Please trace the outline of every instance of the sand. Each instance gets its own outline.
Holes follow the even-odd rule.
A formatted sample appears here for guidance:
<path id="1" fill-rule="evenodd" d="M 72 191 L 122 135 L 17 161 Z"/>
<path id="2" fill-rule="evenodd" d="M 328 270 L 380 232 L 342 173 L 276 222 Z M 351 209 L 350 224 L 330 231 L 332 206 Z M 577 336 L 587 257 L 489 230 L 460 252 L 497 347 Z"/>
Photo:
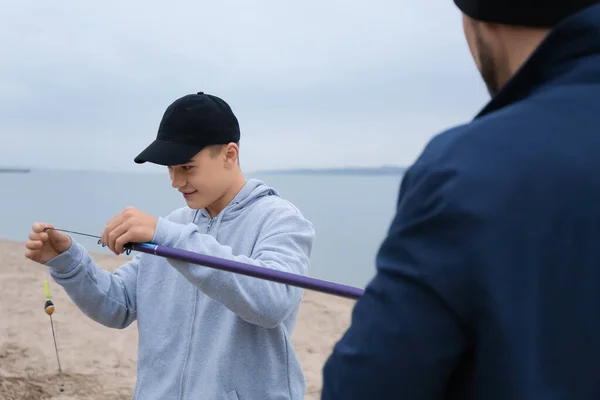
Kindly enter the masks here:
<path id="1" fill-rule="evenodd" d="M 46 267 L 24 258 L 24 243 L 0 241 L 0 399 L 4 400 L 131 399 L 136 376 L 137 328 L 135 324 L 123 330 L 116 330 L 105 327 L 89 319 L 70 300 L 62 288 L 52 280 Z M 306 399 L 315 400 L 320 398 L 322 367 L 334 344 L 348 327 L 354 301 L 310 291 L 306 291 L 292 339 L 307 379 L 307 392 Z M 62 374 L 58 374 L 58 366 L 49 318 L 44 311 L 44 295 L 43 282 L 46 278 L 49 282 L 51 293 L 56 310 L 52 317 L 57 337 Z M 93 254 L 95 260 L 103 268 L 113 271 L 126 260 L 122 257 L 103 254 Z"/>

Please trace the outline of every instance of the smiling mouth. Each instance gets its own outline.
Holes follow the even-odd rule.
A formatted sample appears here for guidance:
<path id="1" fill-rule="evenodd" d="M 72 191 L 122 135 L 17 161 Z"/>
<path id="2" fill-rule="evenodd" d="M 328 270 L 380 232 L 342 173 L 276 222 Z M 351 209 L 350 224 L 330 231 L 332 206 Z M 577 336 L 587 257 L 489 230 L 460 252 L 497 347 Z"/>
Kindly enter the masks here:
<path id="1" fill-rule="evenodd" d="M 198 192 L 196 191 L 192 191 L 194 192 L 182 192 L 183 196 L 186 198 L 190 197 L 191 196 L 196 193 Z"/>

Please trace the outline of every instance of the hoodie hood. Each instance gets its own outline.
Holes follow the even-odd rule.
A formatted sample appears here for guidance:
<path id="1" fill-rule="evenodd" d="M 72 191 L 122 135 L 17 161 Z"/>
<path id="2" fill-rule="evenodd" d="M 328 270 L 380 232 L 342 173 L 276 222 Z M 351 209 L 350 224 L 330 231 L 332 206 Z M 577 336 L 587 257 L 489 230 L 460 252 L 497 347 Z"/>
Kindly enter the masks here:
<path id="1" fill-rule="evenodd" d="M 261 198 L 267 196 L 280 196 L 279 192 L 265 184 L 263 181 L 256 179 L 248 179 L 243 187 L 224 209 L 219 214 L 213 218 L 212 224 L 214 232 L 218 232 L 219 227 L 222 221 L 226 221 L 234 218 L 247 207 Z M 194 222 L 197 218 L 207 218 L 210 222 L 211 218 L 207 210 L 205 208 L 198 210 Z"/>

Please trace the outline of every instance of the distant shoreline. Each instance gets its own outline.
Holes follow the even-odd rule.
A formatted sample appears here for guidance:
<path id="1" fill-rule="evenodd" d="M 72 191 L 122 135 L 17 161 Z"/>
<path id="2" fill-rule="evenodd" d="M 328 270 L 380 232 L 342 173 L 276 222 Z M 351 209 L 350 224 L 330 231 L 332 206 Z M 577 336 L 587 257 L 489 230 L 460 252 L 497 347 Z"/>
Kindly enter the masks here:
<path id="1" fill-rule="evenodd" d="M 257 174 L 271 174 L 294 175 L 337 175 L 354 176 L 358 175 L 381 176 L 400 176 L 404 174 L 407 168 L 406 167 L 388 166 L 384 166 L 382 167 L 359 167 L 337 168 L 307 168 L 293 169 L 271 170 L 256 171 Z"/>
<path id="2" fill-rule="evenodd" d="M 383 166 L 381 167 L 348 167 L 326 168 L 303 168 L 260 170 L 249 171 L 249 174 L 254 175 L 314 175 L 361 176 L 402 176 L 408 168 L 399 166 Z M 0 173 L 32 173 L 32 168 L 8 167 L 0 167 Z M 62 172 L 90 172 L 111 173 L 120 171 L 94 170 L 68 170 L 42 169 L 44 170 Z M 141 173 L 151 173 L 149 174 L 159 173 L 159 171 L 138 171 Z M 139 173 L 132 171 L 121 171 L 121 173 Z"/>
<path id="3" fill-rule="evenodd" d="M 30 173 L 31 171 L 31 169 L 27 168 L 12 168 L 0 167 L 0 173 Z"/>

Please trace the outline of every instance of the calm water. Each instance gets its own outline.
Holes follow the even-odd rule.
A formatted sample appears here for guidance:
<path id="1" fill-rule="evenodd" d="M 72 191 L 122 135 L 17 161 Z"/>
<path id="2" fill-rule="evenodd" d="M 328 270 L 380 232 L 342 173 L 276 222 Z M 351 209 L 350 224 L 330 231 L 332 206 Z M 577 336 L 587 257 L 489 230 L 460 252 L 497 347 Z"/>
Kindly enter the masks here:
<path id="1" fill-rule="evenodd" d="M 310 275 L 318 278 L 363 287 L 373 277 L 375 255 L 393 217 L 401 177 L 379 176 L 247 175 L 257 178 L 274 187 L 285 197 L 297 205 L 306 217 L 314 223 L 317 236 L 313 254 Z M 50 222 L 56 227 L 99 235 L 109 219 L 125 207 L 130 205 L 157 216 L 162 216 L 186 204 L 176 190 L 171 188 L 167 174 L 146 174 L 105 172 L 40 170 L 25 174 L 0 173 L 0 238 L 21 241 L 26 241 L 32 223 L 37 221 Z M 109 252 L 96 244 L 95 240 L 77 236 L 76 239 L 90 250 L 98 252 Z"/>

